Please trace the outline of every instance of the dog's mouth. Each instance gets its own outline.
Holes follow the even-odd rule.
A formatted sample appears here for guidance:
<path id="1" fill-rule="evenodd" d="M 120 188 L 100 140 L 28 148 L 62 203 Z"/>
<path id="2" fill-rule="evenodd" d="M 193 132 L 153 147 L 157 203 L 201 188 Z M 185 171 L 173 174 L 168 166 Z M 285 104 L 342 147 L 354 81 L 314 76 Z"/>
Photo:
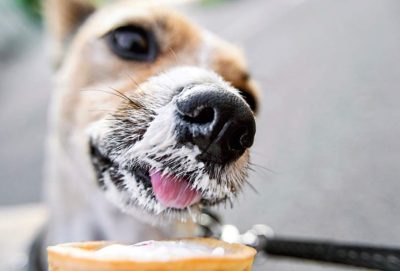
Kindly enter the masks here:
<path id="1" fill-rule="evenodd" d="M 226 196 L 219 198 L 207 198 L 203 196 L 204 191 L 196 187 L 189 174 L 183 174 L 176 172 L 171 172 L 171 169 L 167 174 L 163 168 L 156 169 L 152 168 L 148 163 L 136 161 L 128 166 L 119 164 L 103 154 L 95 144 L 90 143 L 91 157 L 99 185 L 106 192 L 113 192 L 108 190 L 117 190 L 118 196 L 122 202 L 119 203 L 120 207 L 138 207 L 142 210 L 154 215 L 166 214 L 183 215 L 188 212 L 193 215 L 194 210 L 204 206 L 212 206 L 227 200 Z"/>

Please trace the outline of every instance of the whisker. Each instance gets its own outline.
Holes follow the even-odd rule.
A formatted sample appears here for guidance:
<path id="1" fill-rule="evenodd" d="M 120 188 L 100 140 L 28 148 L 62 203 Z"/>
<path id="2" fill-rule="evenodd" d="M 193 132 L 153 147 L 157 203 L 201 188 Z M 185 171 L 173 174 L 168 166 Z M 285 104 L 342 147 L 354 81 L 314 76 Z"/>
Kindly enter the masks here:
<path id="1" fill-rule="evenodd" d="M 97 112 L 95 111 L 104 112 L 110 112 L 114 113 L 116 111 L 113 109 L 108 109 L 98 108 L 96 109 L 88 109 L 89 112 Z"/>
<path id="2" fill-rule="evenodd" d="M 253 162 L 249 162 L 250 165 L 257 167 L 269 172 L 270 173 L 277 174 L 279 173 L 271 169 L 261 165 L 257 164 Z"/>
<path id="3" fill-rule="evenodd" d="M 228 197 L 229 205 L 230 203 L 230 208 L 232 209 L 234 204 L 233 203 L 232 199 Z M 225 202 L 226 204 L 226 201 Z"/>
<path id="4" fill-rule="evenodd" d="M 108 87 L 119 94 L 123 97 L 131 104 L 135 106 L 134 109 L 138 109 L 144 106 L 141 103 L 134 101 L 126 95 L 120 91 L 112 87 Z"/>
<path id="5" fill-rule="evenodd" d="M 170 86 L 168 86 L 168 84 L 163 83 L 165 84 L 158 82 L 156 82 L 157 85 L 164 89 L 169 90 L 170 90 Z M 167 79 L 172 81 L 172 79 L 168 78 Z"/>
<path id="6" fill-rule="evenodd" d="M 126 74 L 131 81 L 137 86 L 135 87 L 139 87 L 139 85 L 137 81 L 129 74 L 130 73 L 126 71 Z"/>
<path id="7" fill-rule="evenodd" d="M 180 62 L 180 60 L 176 54 L 172 47 L 170 47 L 169 50 L 170 52 L 173 56 L 177 62 Z"/>
<path id="8" fill-rule="evenodd" d="M 110 121 L 122 121 L 120 119 L 114 118 L 105 118 L 105 120 Z"/>
<path id="9" fill-rule="evenodd" d="M 245 180 L 246 185 L 248 185 L 255 194 L 260 195 L 260 194 L 256 188 L 247 180 Z"/>
<path id="10" fill-rule="evenodd" d="M 257 151 L 253 149 L 251 150 L 251 154 L 256 155 L 262 158 L 266 158 L 265 153 L 262 153 Z"/>
<path id="11" fill-rule="evenodd" d="M 252 171 L 250 172 L 255 172 L 256 173 L 257 172 L 250 164 L 247 168 L 247 170 Z"/>
<path id="12" fill-rule="evenodd" d="M 113 95 L 120 98 L 124 100 L 126 100 L 126 98 L 125 97 L 110 91 L 99 89 L 82 89 L 79 91 L 84 92 L 91 92 L 89 91 L 96 92 L 94 91 L 98 92 L 102 92 L 108 94 Z"/>
<path id="13" fill-rule="evenodd" d="M 138 90 L 139 89 L 140 91 L 144 91 L 143 90 L 138 82 L 138 81 L 135 80 L 134 77 L 132 77 L 127 71 L 126 74 L 130 80 L 134 83 Z"/>

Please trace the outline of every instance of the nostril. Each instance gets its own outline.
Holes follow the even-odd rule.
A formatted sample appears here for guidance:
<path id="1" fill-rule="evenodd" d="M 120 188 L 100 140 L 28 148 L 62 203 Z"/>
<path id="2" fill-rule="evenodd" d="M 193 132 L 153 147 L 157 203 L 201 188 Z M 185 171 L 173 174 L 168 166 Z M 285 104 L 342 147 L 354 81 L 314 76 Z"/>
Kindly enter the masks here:
<path id="1" fill-rule="evenodd" d="M 184 115 L 183 118 L 186 121 L 190 123 L 197 124 L 203 124 L 212 123 L 214 119 L 214 112 L 213 108 L 208 107 L 204 107 L 204 108 L 197 109 L 193 114 L 189 115 Z"/>
<path id="2" fill-rule="evenodd" d="M 248 129 L 244 126 L 242 126 L 234 131 L 231 135 L 228 142 L 229 148 L 232 150 L 238 151 L 242 151 L 245 149 L 250 147 L 252 142 L 248 134 Z"/>
<path id="3" fill-rule="evenodd" d="M 240 140 L 242 147 L 246 149 L 246 148 L 250 148 L 252 146 L 253 142 L 252 138 L 251 138 L 247 132 L 241 136 Z"/>

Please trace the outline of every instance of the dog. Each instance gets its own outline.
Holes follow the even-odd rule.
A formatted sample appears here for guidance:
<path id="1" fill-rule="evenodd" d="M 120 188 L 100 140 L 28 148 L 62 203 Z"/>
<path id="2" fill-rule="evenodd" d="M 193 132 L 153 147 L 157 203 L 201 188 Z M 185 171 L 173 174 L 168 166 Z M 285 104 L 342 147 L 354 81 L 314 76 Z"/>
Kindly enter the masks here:
<path id="1" fill-rule="evenodd" d="M 74 0 L 48 0 L 45 4 L 48 30 L 51 36 L 56 77 L 49 113 L 45 192 L 50 214 L 47 225 L 32 247 L 30 261 L 31 270 L 45 270 L 45 247 L 50 244 L 90 240 L 110 240 L 132 242 L 194 234 L 195 227 L 193 221 L 200 213 L 202 208 L 218 205 L 236 197 L 246 182 L 250 152 L 256 130 L 255 115 L 258 105 L 258 90 L 248 71 L 241 50 L 191 22 L 172 7 L 147 0 L 110 1 L 102 5 L 93 5 L 97 1 Z"/>

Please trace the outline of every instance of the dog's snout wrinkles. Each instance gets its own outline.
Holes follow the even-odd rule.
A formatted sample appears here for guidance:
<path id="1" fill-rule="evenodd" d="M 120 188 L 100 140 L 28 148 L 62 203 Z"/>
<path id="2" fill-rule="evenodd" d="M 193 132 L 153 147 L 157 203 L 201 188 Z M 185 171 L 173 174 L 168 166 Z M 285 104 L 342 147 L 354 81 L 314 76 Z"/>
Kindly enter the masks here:
<path id="1" fill-rule="evenodd" d="M 178 124 L 178 131 L 180 143 L 185 144 L 193 144 L 199 147 L 201 153 L 198 157 L 199 160 L 206 162 L 226 163 L 235 160 L 243 154 L 246 149 L 252 146 L 255 133 L 255 122 L 253 114 L 249 107 L 242 99 L 233 93 L 226 91 L 221 91 L 211 90 L 194 91 L 177 100 Z"/>

